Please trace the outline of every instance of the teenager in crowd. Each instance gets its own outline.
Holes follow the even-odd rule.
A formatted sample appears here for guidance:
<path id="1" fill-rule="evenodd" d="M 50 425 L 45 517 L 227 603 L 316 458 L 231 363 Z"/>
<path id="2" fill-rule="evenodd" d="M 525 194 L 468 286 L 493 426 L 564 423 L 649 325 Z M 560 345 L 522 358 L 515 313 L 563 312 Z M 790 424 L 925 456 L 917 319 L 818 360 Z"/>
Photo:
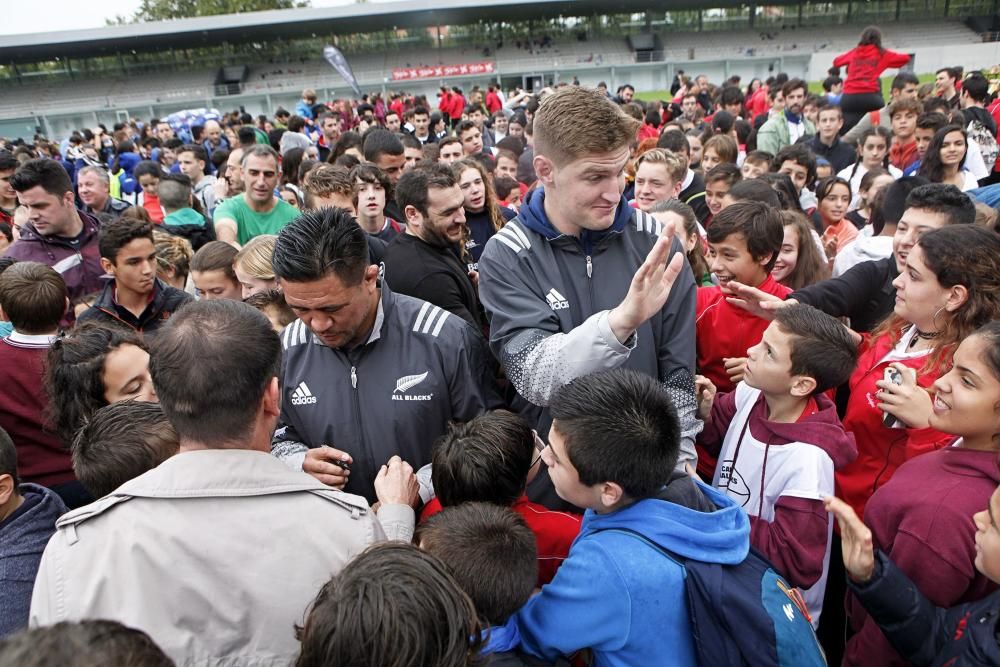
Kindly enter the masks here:
<path id="1" fill-rule="evenodd" d="M 234 256 L 232 269 L 241 286 L 242 298 L 245 299 L 255 294 L 277 288 L 277 282 L 271 262 L 271 258 L 277 237 L 273 235 L 261 235 L 251 240 Z"/>
<path id="2" fill-rule="evenodd" d="M 781 248 L 771 272 L 771 277 L 780 284 L 793 290 L 799 289 L 826 279 L 830 274 L 829 265 L 815 239 L 815 230 L 802 214 L 794 211 L 782 211 L 783 237 Z"/>
<path id="3" fill-rule="evenodd" d="M 847 74 L 840 103 L 844 113 L 844 131 L 850 130 L 867 113 L 881 108 L 885 104 L 881 92 L 880 76 L 885 69 L 904 67 L 910 60 L 908 55 L 887 50 L 882 45 L 882 34 L 878 28 L 870 27 L 864 30 L 856 47 L 848 52 L 839 55 L 833 60 L 834 67 L 847 67 Z"/>
<path id="4" fill-rule="evenodd" d="M 888 185 L 894 182 L 894 177 L 885 169 L 880 167 L 869 170 L 860 181 L 858 196 L 856 200 L 856 207 L 849 211 L 845 217 L 858 229 L 862 230 L 868 224 L 872 211 L 872 202 L 880 191 Z"/>
<path id="5" fill-rule="evenodd" d="M 853 240 L 858 234 L 858 228 L 851 223 L 846 217 L 851 199 L 851 188 L 847 181 L 838 177 L 831 177 L 818 182 L 816 189 L 817 207 L 816 211 L 823 229 L 822 240 L 827 257 L 831 262 L 840 250 Z"/>
<path id="6" fill-rule="evenodd" d="M 888 155 L 891 134 L 890 130 L 880 127 L 873 127 L 863 132 L 857 145 L 857 158 L 853 165 L 838 172 L 837 176 L 850 182 L 852 196 L 857 197 L 860 192 L 860 181 L 869 169 L 880 168 L 887 169 L 894 178 L 902 177 L 902 172 L 889 164 Z"/>
<path id="7" fill-rule="evenodd" d="M 685 250 L 687 259 L 697 286 L 702 287 L 713 286 L 715 282 L 704 254 L 704 241 L 699 224 L 692 208 L 676 199 L 669 199 L 655 204 L 650 211 L 651 215 L 663 225 L 673 224 L 676 235 Z"/>
<path id="8" fill-rule="evenodd" d="M 965 167 L 968 150 L 968 140 L 966 131 L 959 125 L 948 125 L 937 131 L 928 146 L 917 173 L 931 182 L 954 185 L 964 192 L 978 187 L 978 180 Z"/>
<path id="9" fill-rule="evenodd" d="M 481 162 L 474 158 L 465 158 L 454 163 L 452 167 L 463 195 L 466 225 L 468 237 L 465 241 L 465 250 L 471 257 L 471 264 L 468 270 L 477 270 L 479 260 L 487 241 L 511 219 L 516 215 L 513 210 L 499 205 L 491 177 Z"/>

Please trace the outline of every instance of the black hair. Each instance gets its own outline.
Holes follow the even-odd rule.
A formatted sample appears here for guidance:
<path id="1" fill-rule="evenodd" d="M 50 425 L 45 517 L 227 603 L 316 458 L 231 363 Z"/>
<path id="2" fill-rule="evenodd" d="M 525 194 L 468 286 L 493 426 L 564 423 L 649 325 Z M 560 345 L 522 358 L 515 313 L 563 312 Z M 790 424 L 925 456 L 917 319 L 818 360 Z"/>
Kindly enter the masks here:
<path id="1" fill-rule="evenodd" d="M 10 178 L 9 183 L 15 192 L 22 193 L 39 186 L 46 192 L 57 197 L 61 197 L 67 192 L 72 191 L 73 187 L 70 177 L 61 163 L 55 160 L 41 158 L 29 160 L 20 165 L 17 170 Z"/>
<path id="2" fill-rule="evenodd" d="M 386 193 L 387 199 L 391 196 L 392 190 L 392 186 L 391 181 L 386 173 L 373 164 L 363 163 L 353 168 L 350 173 L 350 179 L 353 186 L 358 181 L 380 185 Z"/>
<path id="3" fill-rule="evenodd" d="M 874 235 L 880 235 L 885 224 L 897 225 L 906 209 L 906 200 L 909 194 L 916 188 L 928 183 L 927 179 L 917 176 L 907 176 L 896 180 L 883 189 L 880 198 L 872 202 L 872 209 L 869 221 L 872 225 Z"/>
<path id="4" fill-rule="evenodd" d="M 311 604 L 304 625 L 295 627 L 302 646 L 295 667 L 325 667 L 332 664 L 348 666 L 389 665 L 396 667 L 462 667 L 479 662 L 476 658 L 482 646 L 481 629 L 473 603 L 439 559 L 409 544 L 389 542 L 370 547 L 352 560 L 322 588 Z"/>
<path id="5" fill-rule="evenodd" d="M 662 133 L 658 139 L 656 147 L 664 149 L 690 157 L 690 146 L 684 133 L 673 131 L 667 131 Z"/>
<path id="6" fill-rule="evenodd" d="M 770 207 L 777 209 L 782 208 L 778 194 L 766 181 L 759 179 L 743 179 L 733 185 L 729 192 L 729 197 L 735 201 L 750 201 L 761 202 Z"/>
<path id="7" fill-rule="evenodd" d="M 964 128 L 956 124 L 949 124 L 937 130 L 929 144 L 917 173 L 921 176 L 926 178 L 933 183 L 940 183 L 944 179 L 945 167 L 941 158 L 941 150 L 947 135 L 956 132 L 961 134 L 966 146 L 966 150 L 959 167 L 960 172 L 968 157 L 968 136 Z"/>
<path id="8" fill-rule="evenodd" d="M 150 160 L 143 160 L 136 165 L 133 171 L 133 175 L 137 181 L 142 176 L 154 176 L 159 179 L 163 177 L 163 169 L 157 162 Z"/>
<path id="9" fill-rule="evenodd" d="M 317 210 L 305 212 L 282 229 L 275 244 L 272 260 L 275 275 L 279 278 L 293 282 L 307 282 L 319 280 L 332 271 L 346 286 L 356 285 L 361 282 L 370 263 L 367 236 L 348 211 L 337 208 L 323 208 Z"/>
<path id="10" fill-rule="evenodd" d="M 209 156 L 205 148 L 198 144 L 185 144 L 176 151 L 179 157 L 180 153 L 189 152 L 193 154 L 195 161 L 202 161 L 204 164 L 204 169 L 207 170 L 210 163 Z"/>
<path id="11" fill-rule="evenodd" d="M 962 91 L 968 94 L 971 99 L 977 103 L 984 102 L 988 99 L 989 89 L 989 82 L 981 72 L 976 71 L 969 74 L 962 82 Z"/>
<path id="12" fill-rule="evenodd" d="M 122 401 L 99 408 L 79 431 L 71 447 L 74 474 L 90 495 L 96 499 L 107 495 L 126 482 L 152 469 L 177 452 L 179 444 L 178 436 L 158 404 L 151 402 Z"/>
<path id="13" fill-rule="evenodd" d="M 743 104 L 745 100 L 745 96 L 738 86 L 726 86 L 721 90 L 719 102 L 721 107 L 723 107 L 735 104 Z"/>
<path id="14" fill-rule="evenodd" d="M 399 156 L 404 154 L 404 149 L 403 145 L 397 137 L 390 131 L 380 128 L 373 128 L 366 133 L 363 143 L 363 153 L 366 161 L 376 163 L 381 155 L 386 155 Z"/>
<path id="15" fill-rule="evenodd" d="M 192 302 L 178 310 L 158 333 L 155 352 L 150 361 L 150 374 L 163 410 L 181 439 L 191 439 L 210 446 L 224 443 L 246 436 L 252 427 L 261 400 L 271 380 L 280 374 L 281 348 L 278 337 L 267 318 L 257 310 L 241 302 L 226 299 Z"/>
<path id="16" fill-rule="evenodd" d="M 125 345 L 131 345 L 147 351 L 147 345 L 137 333 L 123 326 L 94 322 L 83 322 L 56 339 L 49 348 L 44 384 L 48 400 L 48 420 L 52 428 L 67 447 L 72 443 L 78 430 L 96 410 L 108 404 L 103 376 L 107 355 Z"/>
<path id="17" fill-rule="evenodd" d="M 789 175 L 785 174 L 770 172 L 761 175 L 758 179 L 767 184 L 772 188 L 778 197 L 780 210 L 803 212 L 800 201 L 798 192 Z"/>
<path id="18" fill-rule="evenodd" d="M 443 506 L 457 505 L 469 501 L 480 501 L 510 506 L 522 495 L 535 452 L 534 434 L 527 423 L 517 415 L 503 410 L 483 414 L 466 423 L 451 425 L 447 433 L 439 438 L 434 447 L 432 459 L 432 477 L 435 493 Z"/>
<path id="19" fill-rule="evenodd" d="M 770 259 L 764 266 L 765 271 L 770 272 L 777 259 L 783 240 L 783 225 L 778 209 L 756 201 L 740 201 L 725 208 L 716 215 L 707 231 L 707 239 L 709 243 L 720 243 L 732 234 L 742 234 L 749 253 L 754 260 L 758 261 L 770 255 Z"/>
<path id="20" fill-rule="evenodd" d="M 0 171 L 7 171 L 17 169 L 19 164 L 16 157 L 9 151 L 3 149 L 0 153 Z"/>
<path id="21" fill-rule="evenodd" d="M 16 495 L 20 484 L 20 479 L 18 474 L 17 453 L 14 443 L 6 431 L 0 427 L 0 475 L 11 475 L 13 482 L 14 491 Z"/>
<path id="22" fill-rule="evenodd" d="M 529 600 L 538 579 L 538 567 L 536 538 L 523 519 L 510 509 L 483 502 L 467 502 L 460 505 L 445 508 L 420 526 L 415 539 L 420 548 L 440 559 L 473 602 L 481 625 L 488 627 L 502 625 Z"/>
<path id="23" fill-rule="evenodd" d="M 57 329 L 60 322 L 66 311 L 67 288 L 61 275 L 48 265 L 30 261 L 20 261 L 6 268 L 0 275 L 0 306 L 13 326 L 18 332 L 30 335 L 50 333 Z"/>
<path id="24" fill-rule="evenodd" d="M 913 72 L 905 71 L 901 71 L 895 75 L 891 83 L 890 90 L 902 90 L 908 85 L 919 85 L 920 83 L 919 78 Z"/>
<path id="25" fill-rule="evenodd" d="M 286 151 L 281 160 L 281 185 L 289 184 L 298 185 L 299 181 L 299 168 L 305 156 L 305 149 L 301 147 L 295 147 Z"/>
<path id="26" fill-rule="evenodd" d="M 858 352 L 857 346 L 846 327 L 838 320 L 809 305 L 798 304 L 776 310 L 774 319 L 782 331 L 792 336 L 790 348 L 791 367 L 790 372 L 791 376 L 804 375 L 816 380 L 814 395 L 845 384 L 857 366 Z"/>
<path id="27" fill-rule="evenodd" d="M 112 620 L 83 620 L 75 622 L 64 621 L 51 625 L 29 629 L 9 636 L 0 642 L 0 665 L 24 667 L 50 667 L 54 665 L 72 665 L 76 667 L 103 667 L 110 664 L 119 667 L 175 667 L 174 661 L 142 630 L 131 628 Z"/>
<path id="28" fill-rule="evenodd" d="M 427 216 L 428 192 L 431 187 L 438 188 L 447 188 L 457 185 L 458 181 L 452 168 L 448 165 L 433 162 L 419 165 L 403 174 L 396 185 L 395 192 L 395 200 L 400 210 L 405 211 L 406 206 L 412 206 L 422 214 Z"/>
<path id="29" fill-rule="evenodd" d="M 804 186 L 807 189 L 811 189 L 815 181 L 816 175 L 816 158 L 806 145 L 802 144 L 790 144 L 780 149 L 774 158 L 772 164 L 773 171 L 778 172 L 785 161 L 791 161 L 798 165 L 806 168 L 807 172 L 806 182 Z"/>
<path id="30" fill-rule="evenodd" d="M 147 239 L 154 244 L 153 233 L 153 226 L 146 222 L 136 219 L 123 218 L 104 223 L 100 229 L 98 245 L 101 257 L 116 264 L 119 251 L 126 245 L 136 239 Z"/>
<path id="31" fill-rule="evenodd" d="M 952 184 L 930 183 L 915 188 L 907 195 L 905 204 L 907 209 L 912 208 L 933 212 L 947 216 L 949 224 L 972 224 L 975 220 L 975 205 L 971 198 Z"/>
<path id="32" fill-rule="evenodd" d="M 862 33 L 859 39 L 858 46 L 872 45 L 876 47 L 880 52 L 884 50 L 882 44 L 882 36 L 881 32 L 877 27 L 869 26 Z"/>
<path id="33" fill-rule="evenodd" d="M 667 482 L 678 460 L 680 441 L 680 426 L 676 411 L 667 389 L 653 377 L 629 369 L 618 369 L 576 378 L 557 390 L 551 399 L 550 411 L 554 421 L 552 428 L 563 437 L 567 455 L 578 473 L 581 483 L 591 486 L 605 482 L 618 483 L 629 498 L 637 500 L 654 496 Z"/>

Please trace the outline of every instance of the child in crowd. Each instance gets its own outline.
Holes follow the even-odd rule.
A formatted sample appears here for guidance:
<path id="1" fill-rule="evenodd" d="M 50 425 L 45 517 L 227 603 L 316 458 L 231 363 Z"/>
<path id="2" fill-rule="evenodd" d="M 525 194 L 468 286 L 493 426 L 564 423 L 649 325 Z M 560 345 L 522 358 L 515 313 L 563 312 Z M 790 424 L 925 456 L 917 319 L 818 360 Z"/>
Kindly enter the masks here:
<path id="1" fill-rule="evenodd" d="M 932 183 L 942 183 L 954 185 L 964 192 L 978 187 L 978 180 L 966 167 L 968 151 L 968 137 L 966 132 L 960 125 L 947 125 L 936 132 L 927 149 L 917 173 Z"/>
<path id="2" fill-rule="evenodd" d="M 804 144 L 793 144 L 780 149 L 772 163 L 773 171 L 780 175 L 785 175 L 789 177 L 794 185 L 797 202 L 802 209 L 808 213 L 812 212 L 816 205 L 815 198 L 811 191 L 816 179 L 816 158 Z"/>
<path id="3" fill-rule="evenodd" d="M 908 168 L 904 170 L 904 175 L 908 176 L 915 175 L 919 169 L 930 143 L 937 131 L 949 124 L 948 118 L 944 114 L 936 112 L 925 112 L 917 118 L 914 139 L 916 144 L 917 158 Z"/>
<path id="4" fill-rule="evenodd" d="M 995 618 L 1000 611 L 1000 591 L 978 600 L 946 608 L 935 606 L 884 552 L 874 550 L 872 534 L 849 505 L 831 496 L 826 502 L 827 507 L 836 517 L 842 538 L 842 552 L 850 589 L 869 613 L 895 649 L 911 665 L 992 665 L 1000 663 L 1000 641 L 996 632 Z M 993 582 L 1000 582 L 1000 528 L 994 518 L 1000 513 L 1000 488 L 991 495 L 987 505 L 972 516 L 976 531 L 975 569 Z"/>
<path id="5" fill-rule="evenodd" d="M 692 208 L 676 199 L 672 199 L 657 203 L 650 211 L 654 218 L 662 224 L 673 223 L 676 236 L 685 249 L 689 265 L 694 275 L 697 286 L 713 286 L 715 283 L 704 255 L 703 247 L 704 243 L 701 227 Z"/>
<path id="6" fill-rule="evenodd" d="M 354 558 L 321 589 L 308 610 L 304 625 L 294 629 L 301 642 L 301 652 L 295 663 L 297 667 L 326 667 L 330 665 L 433 665 L 437 667 L 467 667 L 482 647 L 481 629 L 473 603 L 443 563 L 432 555 L 409 544 L 390 542 L 372 546 Z"/>
<path id="7" fill-rule="evenodd" d="M 731 391 L 741 378 L 741 370 L 747 349 L 758 342 L 768 322 L 752 316 L 747 319 L 746 312 L 727 303 L 726 297 L 732 294 L 728 283 L 750 284 L 768 293 L 783 297 L 792 291 L 771 279 L 770 272 L 779 254 L 783 238 L 782 223 L 779 211 L 758 202 L 738 202 L 721 211 L 708 231 L 708 259 L 711 271 L 719 281 L 719 286 L 699 288 L 697 296 L 696 316 L 697 336 L 697 366 L 701 374 L 709 378 L 723 391 Z"/>
<path id="8" fill-rule="evenodd" d="M 868 171 L 860 181 L 858 197 L 855 208 L 849 211 L 845 217 L 859 230 L 863 229 L 868 223 L 871 214 L 872 202 L 880 191 L 895 180 L 887 170 L 879 167 Z"/>
<path id="9" fill-rule="evenodd" d="M 933 411 L 931 398 L 926 389 L 951 367 L 955 346 L 981 326 L 1000 316 L 1000 238 L 992 231 L 960 223 L 925 233 L 907 254 L 902 272 L 892 283 L 896 290 L 894 312 L 870 336 L 863 339 L 858 366 L 849 383 L 851 392 L 843 422 L 855 436 L 859 454 L 857 460 L 837 472 L 837 494 L 863 516 L 865 506 L 872 494 L 891 479 L 897 468 L 905 461 L 947 445 L 953 438 L 930 425 L 929 418 Z"/>
<path id="10" fill-rule="evenodd" d="M 822 239 L 826 256 L 831 263 L 836 254 L 855 238 L 859 232 L 858 228 L 846 218 L 852 195 L 849 183 L 844 179 L 837 177 L 832 177 L 819 182 L 816 188 L 816 195 L 818 203 L 816 212 L 823 229 Z"/>
<path id="11" fill-rule="evenodd" d="M 489 656 L 491 665 L 509 664 L 503 660 L 508 657 L 517 664 L 535 664 L 531 658 L 520 653 L 516 635 L 505 631 L 504 625 L 531 597 L 537 575 L 537 555 L 534 536 L 521 517 L 510 510 L 491 503 L 469 502 L 446 508 L 419 527 L 415 540 L 420 548 L 441 560 L 466 594 L 471 598 L 482 626 L 484 645 L 482 653 Z"/>
<path id="12" fill-rule="evenodd" d="M 944 608 L 979 600 L 997 590 L 997 584 L 974 567 L 977 556 L 975 525 L 967 518 L 987 505 L 1000 480 L 997 458 L 1000 440 L 1000 323 L 993 321 L 963 340 L 955 352 L 953 367 L 933 384 L 934 407 L 929 419 L 930 427 L 954 437 L 951 446 L 920 456 L 900 466 L 893 478 L 873 495 L 866 508 L 864 517 L 873 534 L 873 546 L 885 553 L 933 605 Z M 849 606 L 852 624 L 856 632 L 848 641 L 845 665 L 903 665 L 903 659 L 897 654 L 872 618 L 855 599 Z"/>
<path id="13" fill-rule="evenodd" d="M 18 453 L 8 433 L 0 427 L 0 611 L 0 640 L 16 631 L 27 627 L 33 586 L 44 547 L 55 530 L 56 519 L 68 510 L 56 493 L 42 486 L 21 481 L 18 472 Z"/>
<path id="14" fill-rule="evenodd" d="M 99 408 L 122 400 L 157 401 L 149 371 L 149 356 L 147 345 L 137 333 L 124 327 L 93 323 L 78 326 L 54 340 L 48 353 L 44 385 L 49 399 L 49 411 L 51 426 L 68 450 L 75 439 L 77 432 Z"/>
<path id="15" fill-rule="evenodd" d="M 79 431 L 72 445 L 73 467 L 77 477 L 93 498 L 97 499 L 110 494 L 123 484 L 155 467 L 178 451 L 179 439 L 157 403 L 128 400 L 110 404 L 97 410 Z"/>
<path id="16" fill-rule="evenodd" d="M 830 276 L 829 265 L 822 253 L 821 246 L 817 241 L 817 236 L 813 227 L 801 213 L 794 211 L 781 211 L 783 227 L 783 239 L 780 251 L 771 273 L 773 279 L 792 290 L 796 290 L 824 280 Z"/>
<path id="17" fill-rule="evenodd" d="M 699 442 L 719 461 L 711 484 L 741 505 L 751 518 L 751 542 L 791 584 L 802 589 L 814 626 L 818 625 L 825 589 L 832 525 L 821 501 L 834 491 L 834 471 L 853 460 L 857 454 L 853 436 L 845 432 L 832 401 L 822 393 L 843 384 L 854 370 L 858 352 L 849 331 L 835 319 L 809 306 L 795 305 L 779 310 L 758 344 L 749 349 L 744 379 L 732 392 L 716 395 L 716 387 L 705 377 L 696 378 L 699 394 L 699 415 L 706 423 Z"/>
<path id="18" fill-rule="evenodd" d="M 901 98 L 892 103 L 889 107 L 892 131 L 892 144 L 889 155 L 890 164 L 898 169 L 903 173 L 919 159 L 915 134 L 917 120 L 922 110 L 922 105 L 918 100 L 909 98 Z"/>
<path id="19" fill-rule="evenodd" d="M 245 299 L 260 292 L 277 289 L 277 282 L 271 261 L 277 235 L 258 235 L 244 245 L 234 257 L 233 270 L 241 286 L 242 298 Z"/>
<path id="20" fill-rule="evenodd" d="M 708 139 L 704 144 L 703 155 L 701 164 L 703 171 L 707 174 L 715 167 L 721 164 L 729 164 L 736 167 L 739 151 L 738 145 L 735 139 L 729 135 L 723 134 L 716 134 Z"/>
<path id="21" fill-rule="evenodd" d="M 212 241 L 201 247 L 195 254 L 191 262 L 192 277 L 198 297 L 204 299 L 223 299 L 242 300 L 242 288 L 236 276 L 233 266 L 238 250 L 230 244 L 220 241 Z"/>
<path id="22" fill-rule="evenodd" d="M 750 151 L 746 156 L 741 167 L 741 172 L 743 179 L 754 179 L 768 172 L 773 159 L 772 155 L 764 151 Z"/>
<path id="23" fill-rule="evenodd" d="M 748 550 L 749 519 L 730 498 L 674 469 L 679 451 L 679 422 L 665 386 L 654 378 L 632 370 L 621 369 L 577 378 L 555 391 L 550 406 L 553 421 L 543 458 L 559 497 L 587 510 L 581 531 L 558 575 L 506 623 L 505 631 L 518 633 L 522 650 L 548 661 L 589 647 L 596 664 L 614 666 L 663 664 L 665 647 L 653 637 L 670 637 L 670 664 L 680 667 L 696 667 L 694 636 L 684 586 L 685 567 L 663 550 L 687 559 L 734 566 L 743 562 Z"/>
<path id="24" fill-rule="evenodd" d="M 545 507 L 529 501 L 525 493 L 526 486 L 536 475 L 541 464 L 541 454 L 544 444 L 521 417 L 506 411 L 492 411 L 463 424 L 455 425 L 436 443 L 432 458 L 432 480 L 436 498 L 426 504 L 421 519 L 431 517 L 444 507 L 452 507 L 468 502 L 487 502 L 512 509 L 526 521 L 537 541 L 538 564 L 536 570 L 537 586 L 542 586 L 550 582 L 567 556 L 570 546 L 580 531 L 580 517 L 569 513 L 548 511 Z"/>
<path id="25" fill-rule="evenodd" d="M 711 216 L 706 222 L 706 227 L 711 225 L 712 218 L 722 210 L 727 203 L 727 196 L 732 186 L 742 179 L 739 168 L 733 163 L 720 163 L 705 174 L 705 197 Z"/>
<path id="26" fill-rule="evenodd" d="M 516 180 L 508 176 L 497 176 L 494 183 L 499 205 L 515 211 L 519 210 L 522 199 L 522 194 L 520 186 Z"/>
<path id="27" fill-rule="evenodd" d="M 281 333 L 284 328 L 296 320 L 297 316 L 287 304 L 283 294 L 277 290 L 268 290 L 256 293 L 244 299 L 245 303 L 263 312 L 271 323 L 276 332 Z"/>
<path id="28" fill-rule="evenodd" d="M 860 181 L 868 170 L 881 167 L 889 171 L 894 178 L 898 178 L 903 175 L 900 170 L 889 164 L 889 145 L 891 138 L 891 133 L 889 129 L 879 126 L 875 126 L 867 129 L 862 133 L 857 146 L 857 158 L 853 165 L 838 172 L 837 176 L 849 182 L 853 196 L 852 207 L 857 208 L 857 199 L 860 194 Z"/>

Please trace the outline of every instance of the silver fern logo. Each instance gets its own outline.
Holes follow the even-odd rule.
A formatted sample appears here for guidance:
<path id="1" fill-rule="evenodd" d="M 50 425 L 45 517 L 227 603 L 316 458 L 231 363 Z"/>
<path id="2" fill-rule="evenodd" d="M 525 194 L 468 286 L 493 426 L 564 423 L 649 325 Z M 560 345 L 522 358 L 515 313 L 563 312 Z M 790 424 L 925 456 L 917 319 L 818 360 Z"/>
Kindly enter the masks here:
<path id="1" fill-rule="evenodd" d="M 394 393 L 404 393 L 424 381 L 429 373 L 429 371 L 421 374 L 417 374 L 404 376 L 398 379 Z"/>

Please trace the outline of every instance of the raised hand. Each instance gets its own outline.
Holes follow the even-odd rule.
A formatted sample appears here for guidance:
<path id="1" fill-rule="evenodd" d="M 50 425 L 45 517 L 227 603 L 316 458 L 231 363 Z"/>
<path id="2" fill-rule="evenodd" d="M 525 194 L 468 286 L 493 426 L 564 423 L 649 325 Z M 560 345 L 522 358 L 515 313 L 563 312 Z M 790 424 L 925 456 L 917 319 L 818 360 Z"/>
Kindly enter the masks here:
<path id="1" fill-rule="evenodd" d="M 717 389 L 710 379 L 701 375 L 696 375 L 694 379 L 695 381 L 695 387 L 698 404 L 697 409 L 697 416 L 703 421 L 708 421 L 711 414 L 711 410 L 717 393 Z"/>
<path id="2" fill-rule="evenodd" d="M 411 465 L 394 454 L 386 464 L 382 466 L 374 482 L 374 487 L 378 501 L 383 505 L 396 504 L 401 504 L 415 507 L 419 501 L 419 483 Z"/>
<path id="3" fill-rule="evenodd" d="M 841 536 L 843 561 L 848 574 L 853 580 L 859 583 L 865 583 L 872 578 L 875 566 L 873 545 L 871 531 L 859 518 L 851 506 L 836 497 L 830 496 L 824 499 L 824 504 L 827 510 L 833 514 L 839 524 Z"/>
<path id="4" fill-rule="evenodd" d="M 727 302 L 765 320 L 772 320 L 774 311 L 780 308 L 799 303 L 793 299 L 783 300 L 777 296 L 769 294 L 758 289 L 735 281 L 730 281 L 727 286 L 728 290 L 735 295 L 726 298 Z"/>
<path id="5" fill-rule="evenodd" d="M 672 245 L 674 234 L 674 227 L 672 223 L 664 224 L 662 232 L 645 260 L 634 275 L 628 292 L 622 302 L 609 312 L 609 324 L 617 339 L 623 343 L 628 340 L 639 326 L 663 308 L 673 285 L 684 266 L 683 254 L 678 252 L 667 265 L 667 259 Z"/>

